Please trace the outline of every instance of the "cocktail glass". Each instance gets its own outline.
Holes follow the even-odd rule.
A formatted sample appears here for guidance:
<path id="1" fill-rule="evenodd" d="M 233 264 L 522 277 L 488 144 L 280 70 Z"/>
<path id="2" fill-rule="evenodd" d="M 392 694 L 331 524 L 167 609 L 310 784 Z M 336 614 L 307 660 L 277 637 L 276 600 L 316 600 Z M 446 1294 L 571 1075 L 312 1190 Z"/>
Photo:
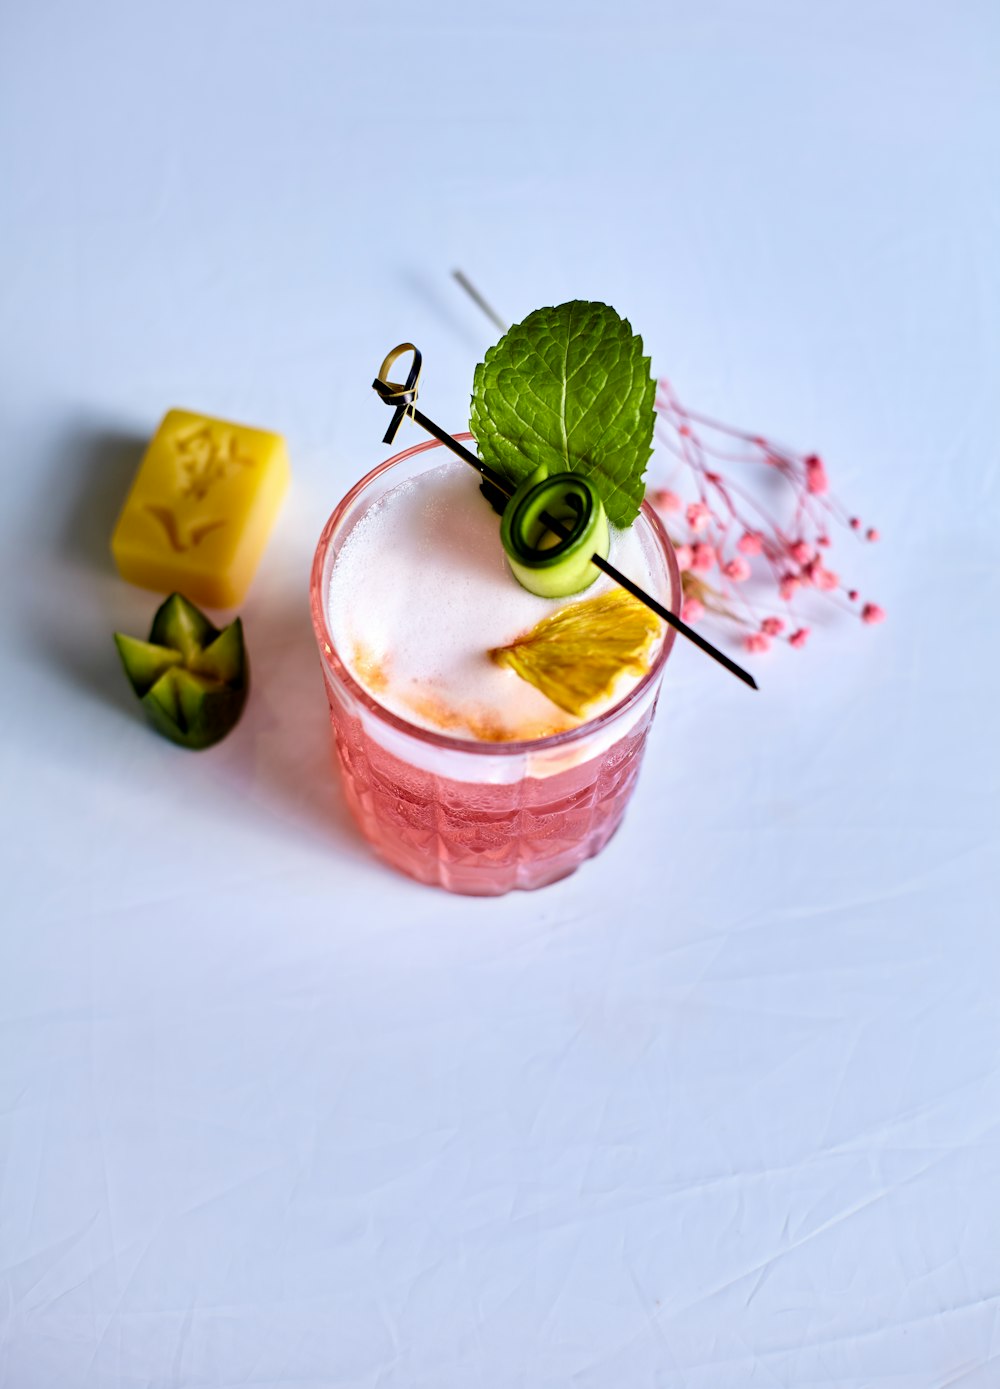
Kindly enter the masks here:
<path id="1" fill-rule="evenodd" d="M 607 711 L 569 731 L 530 741 L 486 742 L 458 738 L 417 726 L 385 708 L 355 679 L 335 645 L 326 615 L 331 571 L 340 546 L 371 505 L 392 488 L 439 465 L 451 455 L 432 440 L 409 449 L 376 466 L 349 491 L 328 520 L 317 546 L 311 577 L 311 608 L 331 715 L 336 751 L 347 801 L 363 834 L 385 861 L 414 879 L 461 894 L 488 896 L 541 887 L 568 875 L 605 846 L 620 824 L 636 781 L 675 630 L 668 628 L 649 671 L 628 695 Z M 682 585 L 673 549 L 655 512 L 645 503 L 635 524 L 660 592 L 668 591 L 670 611 L 678 612 Z"/>

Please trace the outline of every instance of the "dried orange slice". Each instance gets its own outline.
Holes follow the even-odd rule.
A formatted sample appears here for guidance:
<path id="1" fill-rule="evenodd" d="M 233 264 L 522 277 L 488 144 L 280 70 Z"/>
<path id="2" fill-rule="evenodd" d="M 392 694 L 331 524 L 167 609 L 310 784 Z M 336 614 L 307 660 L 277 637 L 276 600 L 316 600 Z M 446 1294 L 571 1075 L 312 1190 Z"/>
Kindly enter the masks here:
<path id="1" fill-rule="evenodd" d="M 497 664 L 510 668 L 544 694 L 560 708 L 577 717 L 585 717 L 592 708 L 608 698 L 622 673 L 643 674 L 648 668 L 651 649 L 662 627 L 660 619 L 624 589 L 617 589 L 565 607 L 547 617 L 507 646 L 491 649 L 489 655 Z"/>

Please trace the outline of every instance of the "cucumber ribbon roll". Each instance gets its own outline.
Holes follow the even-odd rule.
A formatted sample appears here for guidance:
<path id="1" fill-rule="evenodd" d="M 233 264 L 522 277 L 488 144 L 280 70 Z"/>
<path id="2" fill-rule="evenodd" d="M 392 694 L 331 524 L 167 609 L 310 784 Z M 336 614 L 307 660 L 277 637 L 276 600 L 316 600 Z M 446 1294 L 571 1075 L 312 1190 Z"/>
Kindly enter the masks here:
<path id="1" fill-rule="evenodd" d="M 501 540 L 513 574 L 524 588 L 540 596 L 552 598 L 575 594 L 590 586 L 600 574 L 591 561 L 594 554 L 607 559 L 610 545 L 609 526 L 602 501 L 590 482 L 582 475 L 566 471 L 549 476 L 543 466 L 521 482 L 505 507 L 501 523 Z M 558 534 L 550 522 L 558 523 Z"/>

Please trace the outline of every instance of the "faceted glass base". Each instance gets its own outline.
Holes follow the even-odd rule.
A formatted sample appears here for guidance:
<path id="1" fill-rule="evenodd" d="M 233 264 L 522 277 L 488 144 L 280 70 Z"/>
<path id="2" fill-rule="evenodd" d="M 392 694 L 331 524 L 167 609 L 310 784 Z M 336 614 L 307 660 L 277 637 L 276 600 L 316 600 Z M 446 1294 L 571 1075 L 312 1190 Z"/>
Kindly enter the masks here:
<path id="1" fill-rule="evenodd" d="M 421 882 L 468 895 L 499 895 L 516 888 L 533 890 L 566 876 L 604 847 L 620 823 L 637 778 L 652 710 L 631 732 L 596 757 L 553 775 L 497 785 L 456 781 L 401 761 L 365 732 L 359 720 L 345 716 L 335 703 L 331 710 L 338 759 L 349 806 L 366 838 L 389 864 Z"/>
<path id="2" fill-rule="evenodd" d="M 676 633 L 668 627 L 648 673 L 619 704 L 576 729 L 531 741 L 492 743 L 457 738 L 416 726 L 387 710 L 355 679 L 335 648 L 326 614 L 331 572 L 339 547 L 371 505 L 398 483 L 415 477 L 442 462 L 442 445 L 431 441 L 389 459 L 355 485 L 330 517 L 318 544 L 311 577 L 311 607 L 344 787 L 349 805 L 364 835 L 389 864 L 419 881 L 469 895 L 498 895 L 513 889 L 535 889 L 565 876 L 603 848 L 619 825 L 636 780 L 665 665 Z M 672 611 L 677 613 L 682 589 L 673 549 L 656 514 L 645 503 L 634 525 Z"/>

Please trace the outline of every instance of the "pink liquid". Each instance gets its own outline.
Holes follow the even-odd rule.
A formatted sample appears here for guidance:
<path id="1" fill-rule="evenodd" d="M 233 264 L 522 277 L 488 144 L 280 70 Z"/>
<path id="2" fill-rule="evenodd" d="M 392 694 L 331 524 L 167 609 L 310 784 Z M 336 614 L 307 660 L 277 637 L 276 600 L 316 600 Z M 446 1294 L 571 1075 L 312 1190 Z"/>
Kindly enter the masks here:
<path id="1" fill-rule="evenodd" d="M 397 483 L 438 464 L 442 446 L 430 442 L 406 451 L 367 474 L 346 496 L 329 519 L 317 547 L 311 579 L 311 603 L 344 793 L 361 831 L 384 860 L 414 879 L 459 893 L 484 896 L 540 887 L 566 876 L 603 848 L 619 826 L 635 784 L 674 632 L 668 629 L 650 672 L 618 705 L 574 729 L 531 741 L 487 743 L 453 737 L 417 726 L 385 708 L 355 679 L 337 651 L 325 614 L 329 577 L 339 546 L 371 504 Z M 668 577 L 672 610 L 677 610 L 681 582 L 672 549 L 657 516 L 645 505 L 638 524 Z"/>
<path id="2" fill-rule="evenodd" d="M 516 888 L 535 889 L 566 876 L 604 847 L 619 825 L 637 779 L 653 705 L 630 732 L 601 754 L 559 773 L 500 785 L 453 780 L 403 762 L 366 734 L 359 720 L 346 715 L 332 699 L 331 710 L 337 754 L 348 804 L 366 838 L 388 863 L 419 881 L 468 895 L 499 895 Z"/>

